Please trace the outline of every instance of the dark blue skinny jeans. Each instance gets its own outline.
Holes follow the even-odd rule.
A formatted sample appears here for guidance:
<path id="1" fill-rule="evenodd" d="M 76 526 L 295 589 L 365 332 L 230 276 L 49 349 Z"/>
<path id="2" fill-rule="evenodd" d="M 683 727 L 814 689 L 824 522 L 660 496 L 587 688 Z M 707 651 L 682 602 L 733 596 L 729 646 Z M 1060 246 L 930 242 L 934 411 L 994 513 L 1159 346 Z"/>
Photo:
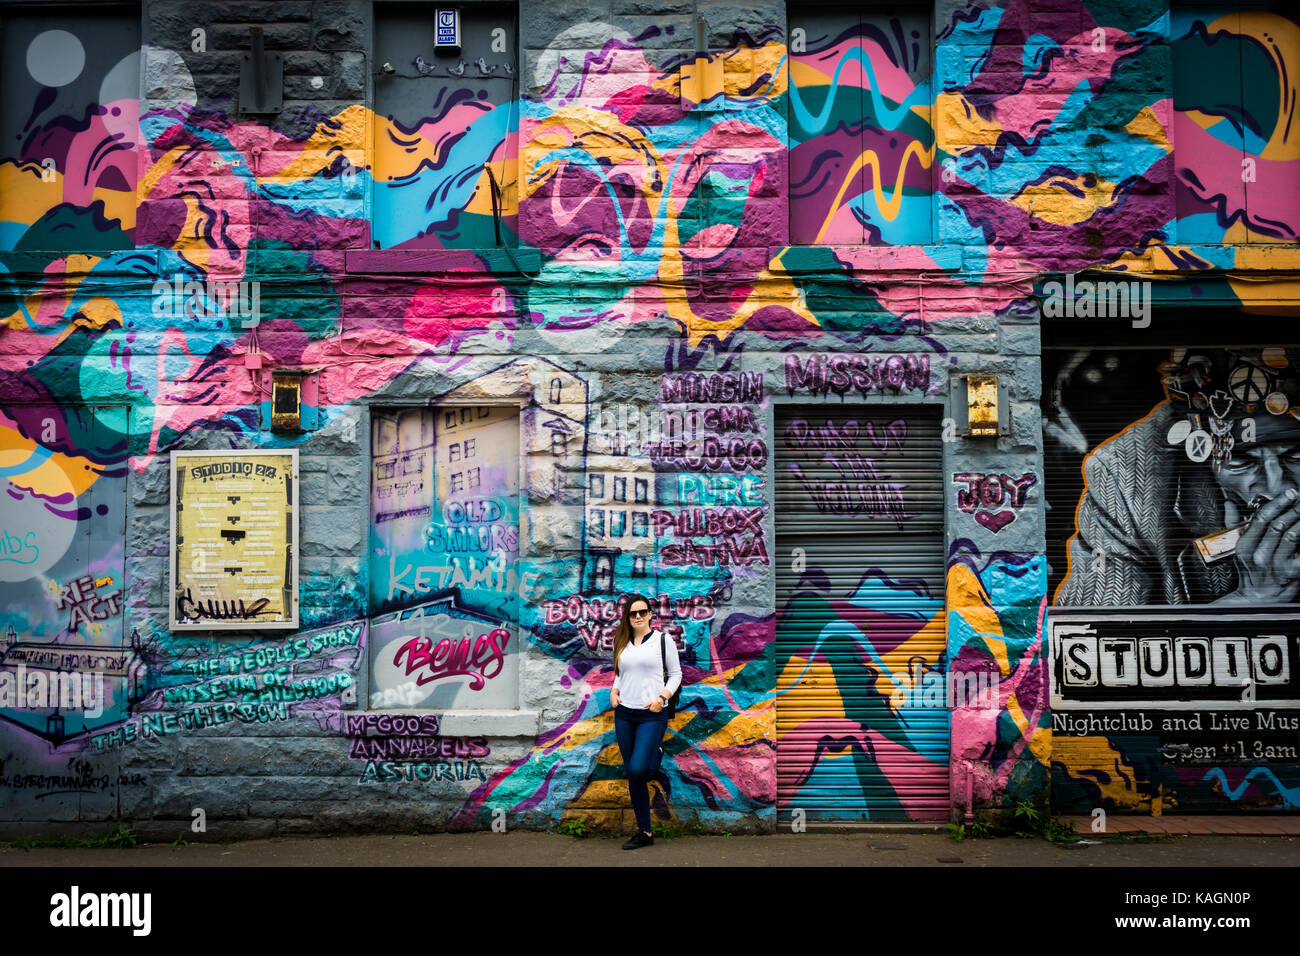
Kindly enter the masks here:
<path id="1" fill-rule="evenodd" d="M 647 710 L 632 710 L 620 704 L 615 707 L 615 732 L 628 780 L 631 801 L 639 830 L 651 833 L 648 782 L 658 773 L 660 758 L 659 749 L 666 732 L 668 718 L 666 712 L 653 713 Z"/>

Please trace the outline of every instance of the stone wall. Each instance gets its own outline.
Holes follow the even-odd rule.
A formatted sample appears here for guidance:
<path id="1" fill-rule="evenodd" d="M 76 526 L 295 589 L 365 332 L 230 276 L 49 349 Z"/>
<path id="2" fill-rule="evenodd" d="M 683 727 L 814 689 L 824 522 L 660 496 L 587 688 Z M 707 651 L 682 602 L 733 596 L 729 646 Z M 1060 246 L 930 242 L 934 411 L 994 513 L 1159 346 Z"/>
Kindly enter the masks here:
<path id="1" fill-rule="evenodd" d="M 1288 303 L 1300 217 L 1282 185 L 1297 161 L 1263 156 L 1249 207 L 1218 198 L 1219 236 L 1206 236 L 1212 158 L 1174 149 L 1171 50 L 1179 28 L 1161 3 L 949 2 L 918 8 L 934 44 L 871 24 L 840 36 L 782 4 L 616 0 L 519 4 L 518 15 L 463 3 L 488 62 L 430 53 L 422 66 L 383 49 L 376 18 L 417 15 L 359 1 L 275 3 L 153 0 L 143 7 L 137 45 L 102 69 L 94 59 L 49 102 L 39 75 L 6 86 L 0 293 L 0 434 L 18 541 L 49 542 L 40 559 L 3 561 L 9 645 L 80 644 L 126 652 L 121 674 L 107 674 L 102 712 L 50 723 L 51 709 L 0 705 L 0 829 L 32 832 L 118 821 L 161 836 L 189 830 L 198 817 L 217 836 L 355 829 L 554 827 L 567 817 L 631 826 L 609 705 L 608 631 L 616 594 L 643 590 L 681 646 L 687 679 L 654 805 L 657 818 L 733 832 L 775 828 L 778 656 L 774 498 L 775 410 L 782 403 L 940 411 L 944 442 L 947 664 L 998 673 L 997 706 L 952 713 L 951 804 L 992 810 L 1046 795 L 1049 760 L 1039 298 L 1044 280 L 1090 269 L 1165 283 L 1200 282 L 1222 303 Z M 380 417 L 437 403 L 518 409 L 519 543 L 508 575 L 481 587 L 436 571 L 409 592 L 377 595 L 371 460 Z M 171 451 L 297 449 L 299 630 L 179 632 L 168 629 Z M 379 708 L 368 656 L 382 601 L 443 598 L 458 587 L 456 614 L 513 626 L 518 708 Z M 689 552 L 667 532 L 618 548 L 592 526 L 593 474 L 649 480 L 648 521 L 702 505 L 763 511 L 725 554 Z M 928 378 L 916 388 L 865 372 L 792 388 L 789 358 L 925 361 Z M 283 80 L 278 113 L 241 112 L 240 71 L 256 27 Z M 995 438 L 967 437 L 965 374 L 998 375 L 1003 428 Z M 303 432 L 269 428 L 274 372 L 303 374 Z M 96 594 L 120 591 L 120 612 L 75 624 L 73 582 L 88 575 Z M 693 450 L 673 449 L 672 417 L 712 411 Z M 90 27 L 50 13 L 50 24 L 91 45 Z M 725 481 L 755 475 L 753 502 Z M 738 460 L 708 457 L 742 439 Z"/>

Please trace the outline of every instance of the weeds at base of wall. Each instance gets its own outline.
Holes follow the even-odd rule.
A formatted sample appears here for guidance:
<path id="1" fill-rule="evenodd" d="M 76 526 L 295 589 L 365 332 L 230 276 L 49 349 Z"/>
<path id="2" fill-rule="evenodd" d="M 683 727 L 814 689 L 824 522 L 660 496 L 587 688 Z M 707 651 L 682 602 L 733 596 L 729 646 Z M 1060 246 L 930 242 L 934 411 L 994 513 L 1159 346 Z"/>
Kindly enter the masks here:
<path id="1" fill-rule="evenodd" d="M 946 827 L 949 835 L 954 841 L 960 842 L 968 837 L 976 839 L 993 837 L 992 824 L 986 821 L 973 823 L 969 827 L 963 823 L 947 823 Z"/>
<path id="2" fill-rule="evenodd" d="M 963 822 L 950 822 L 946 826 L 950 838 L 959 842 L 969 838 L 977 839 L 1010 836 L 1021 838 L 1041 838 L 1053 843 L 1075 843 L 1083 838 L 1074 831 L 1073 825 L 1056 815 L 1050 815 L 1045 807 L 1041 807 L 1028 800 L 1023 800 L 1017 803 L 1013 811 L 986 811 L 979 814 L 981 818 L 969 825 Z"/>
<path id="3" fill-rule="evenodd" d="M 38 848 L 73 849 L 100 848 L 119 849 L 143 847 L 154 845 L 147 841 L 139 839 L 139 835 L 132 829 L 127 827 L 120 827 L 116 830 L 109 831 L 95 837 L 87 838 L 76 838 L 68 836 L 49 838 L 20 837 L 11 841 L 10 846 L 15 849 L 29 850 Z M 243 841 L 244 837 L 232 836 L 224 836 L 214 841 L 200 841 L 226 846 Z M 177 848 L 190 846 L 191 842 L 180 833 L 168 845 Z"/>
<path id="4" fill-rule="evenodd" d="M 562 835 L 566 835 L 581 839 L 592 835 L 589 818 L 583 817 L 565 819 L 557 826 L 557 832 Z"/>
<path id="5" fill-rule="evenodd" d="M 1040 837 L 1052 843 L 1076 843 L 1082 838 L 1075 832 L 1073 826 L 1058 815 L 1050 815 L 1046 807 L 1039 808 L 1030 800 L 1023 800 L 1017 803 L 1014 813 L 1015 835 L 1023 838 Z"/>
<path id="6" fill-rule="evenodd" d="M 42 839 L 22 838 L 16 839 L 10 844 L 14 848 L 28 849 L 37 848 L 113 848 L 118 849 L 136 847 L 140 844 L 134 831 L 127 827 L 121 827 L 89 839 L 78 839 L 70 837 L 63 837 L 51 839 Z"/>
<path id="7" fill-rule="evenodd" d="M 686 836 L 703 836 L 705 832 L 703 825 L 697 822 L 688 827 L 678 823 L 664 823 L 652 822 L 651 832 L 656 839 L 674 839 Z M 730 836 L 729 831 L 723 831 L 716 835 L 725 836 Z"/>

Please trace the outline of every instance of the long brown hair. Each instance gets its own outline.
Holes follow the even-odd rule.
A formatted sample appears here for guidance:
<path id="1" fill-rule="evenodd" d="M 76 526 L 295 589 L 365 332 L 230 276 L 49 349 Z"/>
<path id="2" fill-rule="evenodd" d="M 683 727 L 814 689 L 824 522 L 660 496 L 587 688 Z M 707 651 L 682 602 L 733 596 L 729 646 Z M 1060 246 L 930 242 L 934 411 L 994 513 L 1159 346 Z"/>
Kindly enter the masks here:
<path id="1" fill-rule="evenodd" d="M 651 621 L 653 621 L 653 609 L 649 600 L 641 594 L 627 595 L 618 627 L 615 634 L 613 655 L 615 675 L 618 675 L 618 662 L 622 651 L 631 639 L 630 611 L 635 603 L 640 602 L 645 603 L 647 610 L 651 610 Z"/>

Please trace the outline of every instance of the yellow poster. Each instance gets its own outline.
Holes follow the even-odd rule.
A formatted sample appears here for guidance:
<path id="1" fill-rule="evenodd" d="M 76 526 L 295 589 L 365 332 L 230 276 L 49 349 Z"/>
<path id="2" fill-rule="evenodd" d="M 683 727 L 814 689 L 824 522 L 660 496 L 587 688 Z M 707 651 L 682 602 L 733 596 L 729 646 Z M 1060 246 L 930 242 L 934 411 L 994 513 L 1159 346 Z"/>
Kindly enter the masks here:
<path id="1" fill-rule="evenodd" d="M 296 454 L 251 452 L 197 453 L 177 452 L 173 458 L 174 555 L 172 627 L 203 630 L 297 625 L 297 597 L 295 557 L 295 490 Z"/>

